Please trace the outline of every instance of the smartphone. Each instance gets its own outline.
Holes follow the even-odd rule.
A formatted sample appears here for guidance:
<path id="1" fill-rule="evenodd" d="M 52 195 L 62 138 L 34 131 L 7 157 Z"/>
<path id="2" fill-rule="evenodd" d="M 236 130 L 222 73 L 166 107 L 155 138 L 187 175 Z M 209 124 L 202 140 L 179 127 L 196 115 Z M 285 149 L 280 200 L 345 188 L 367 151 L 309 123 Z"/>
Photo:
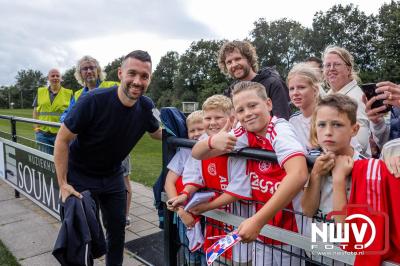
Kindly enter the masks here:
<path id="1" fill-rule="evenodd" d="M 376 83 L 365 83 L 367 84 L 362 84 L 361 87 L 362 90 L 366 96 L 367 99 L 369 100 L 375 96 L 379 95 L 375 91 L 377 87 L 376 88 Z M 380 107 L 384 105 L 383 100 L 377 100 L 372 104 L 371 109 L 374 109 Z M 386 110 L 379 112 L 382 113 L 386 113 L 390 111 L 391 110 L 391 106 L 390 105 L 386 105 Z"/>

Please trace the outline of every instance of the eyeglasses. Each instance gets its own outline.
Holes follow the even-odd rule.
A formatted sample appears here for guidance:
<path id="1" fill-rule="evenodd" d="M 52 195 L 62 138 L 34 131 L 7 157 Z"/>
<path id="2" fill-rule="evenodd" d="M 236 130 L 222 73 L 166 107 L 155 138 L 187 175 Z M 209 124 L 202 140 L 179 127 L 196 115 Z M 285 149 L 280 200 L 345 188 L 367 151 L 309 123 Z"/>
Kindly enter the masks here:
<path id="1" fill-rule="evenodd" d="M 82 66 L 81 71 L 87 72 L 89 70 L 93 71 L 96 70 L 96 66 L 90 66 L 88 67 L 83 67 Z"/>
<path id="2" fill-rule="evenodd" d="M 336 69 L 341 66 L 345 64 L 342 63 L 327 63 L 329 64 L 324 64 L 323 67 L 325 69 Z"/>

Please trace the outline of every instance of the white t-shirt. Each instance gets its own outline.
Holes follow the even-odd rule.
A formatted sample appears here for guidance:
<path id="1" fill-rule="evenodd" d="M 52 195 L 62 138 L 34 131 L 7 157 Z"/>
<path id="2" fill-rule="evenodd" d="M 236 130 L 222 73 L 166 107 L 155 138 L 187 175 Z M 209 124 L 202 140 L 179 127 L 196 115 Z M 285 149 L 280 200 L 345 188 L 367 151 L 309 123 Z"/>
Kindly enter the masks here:
<path id="1" fill-rule="evenodd" d="M 311 148 L 310 141 L 309 142 L 310 132 L 311 120 L 311 116 L 307 118 L 299 111 L 295 113 L 290 117 L 289 122 L 293 127 L 296 133 L 296 135 L 298 139 L 303 146 L 308 152 Z"/>
<path id="2" fill-rule="evenodd" d="M 333 202 L 333 177 L 331 176 L 326 176 L 321 178 L 321 193 L 319 210 L 317 215 L 321 214 L 323 218 L 324 217 L 330 212 L 332 211 Z M 351 179 L 347 177 L 346 184 L 346 191 L 347 197 L 349 197 L 351 189 Z M 362 159 L 366 159 L 366 157 L 362 156 L 358 151 L 354 151 L 353 158 L 354 161 Z"/>
<path id="3" fill-rule="evenodd" d="M 190 159 L 191 157 L 191 149 L 187 148 L 180 148 L 175 154 L 167 166 L 167 168 L 175 173 L 179 176 L 181 176 L 183 172 L 185 165 L 189 157 Z"/>
<path id="4" fill-rule="evenodd" d="M 312 148 L 310 142 L 311 116 L 307 118 L 299 111 L 295 113 L 290 117 L 289 122 L 294 128 L 297 137 L 308 153 Z M 351 140 L 350 144 L 356 151 L 361 152 L 362 152 L 362 147 L 358 141 L 357 137 L 353 137 Z"/>
<path id="5" fill-rule="evenodd" d="M 320 197 L 320 204 L 316 215 L 315 216 L 320 218 L 321 220 L 326 219 L 327 214 L 333 210 L 332 206 L 333 206 L 333 176 L 326 176 L 321 178 Z M 348 198 L 351 190 L 351 179 L 347 177 L 346 184 L 346 192 Z M 357 151 L 354 151 L 353 160 L 367 159 Z M 311 223 L 304 234 L 311 236 Z M 314 149 L 313 151 L 313 155 L 317 155 Z M 322 221 L 321 224 L 318 220 L 317 224 L 320 224 L 322 228 Z"/>
<path id="6" fill-rule="evenodd" d="M 356 101 L 358 106 L 357 111 L 357 121 L 360 125 L 360 128 L 356 136 L 359 144 L 361 145 L 361 153 L 365 155 L 370 156 L 371 154 L 371 150 L 369 142 L 370 130 L 370 123 L 367 115 L 365 110 L 366 106 L 362 100 L 362 97 L 364 94 L 361 89 L 357 84 L 356 80 L 353 80 L 347 84 L 336 93 L 338 93 L 349 96 L 351 98 Z M 331 90 L 328 90 L 328 94 L 335 93 Z"/>
<path id="7" fill-rule="evenodd" d="M 302 228 L 304 229 L 303 234 L 306 236 L 311 237 L 311 232 L 312 222 L 316 223 L 318 227 L 322 230 L 323 224 L 322 219 L 326 219 L 327 214 L 333 210 L 333 176 L 326 176 L 321 178 L 321 188 L 320 203 L 318 211 L 315 216 L 320 217 L 321 220 L 315 218 L 314 222 L 312 218 L 308 218 L 306 223 L 306 227 Z M 333 265 L 333 260 L 329 258 L 325 257 L 321 257 L 318 255 L 313 254 L 313 258 L 314 260 L 322 262 L 327 265 Z M 351 190 L 351 179 L 347 177 L 346 184 L 346 190 L 347 198 L 349 198 Z M 353 160 L 358 160 L 367 158 L 355 150 L 353 156 Z M 335 260 L 334 264 L 340 266 L 344 264 Z M 316 155 L 315 150 L 313 150 L 313 155 Z M 308 256 L 312 255 L 308 252 L 307 252 Z"/>

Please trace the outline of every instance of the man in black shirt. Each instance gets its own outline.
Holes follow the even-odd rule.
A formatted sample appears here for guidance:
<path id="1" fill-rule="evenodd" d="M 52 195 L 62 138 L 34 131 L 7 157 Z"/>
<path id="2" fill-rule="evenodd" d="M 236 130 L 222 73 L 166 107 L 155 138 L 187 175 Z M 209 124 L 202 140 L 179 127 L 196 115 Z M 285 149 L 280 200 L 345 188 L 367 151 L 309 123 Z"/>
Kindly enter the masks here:
<path id="1" fill-rule="evenodd" d="M 152 65 L 150 55 L 146 52 L 138 50 L 132 52 L 125 57 L 118 71 L 118 75 L 121 82 L 120 86 L 99 90 L 94 90 L 82 96 L 64 120 L 56 139 L 54 157 L 58 181 L 63 203 L 70 194 L 81 197 L 80 191 L 89 190 L 94 195 L 102 212 L 104 224 L 107 231 L 107 244 L 106 265 L 122 265 L 125 234 L 126 204 L 126 188 L 124 183 L 121 162 L 129 153 L 146 131 L 155 139 L 161 139 L 161 128 L 152 113 L 154 105 L 151 99 L 143 95 L 146 91 L 150 82 Z"/>
<path id="2" fill-rule="evenodd" d="M 229 74 L 232 78 L 236 80 L 227 90 L 224 95 L 231 97 L 230 92 L 235 84 L 240 81 L 251 81 L 260 83 L 265 86 L 268 97 L 272 100 L 273 107 L 272 114 L 275 116 L 288 120 L 290 115 L 289 100 L 290 102 L 287 86 L 278 73 L 274 68 L 266 67 L 258 72 L 258 58 L 254 47 L 249 42 L 243 41 L 234 41 L 230 42 L 227 42 L 220 48 L 218 60 L 218 64 L 221 71 L 225 74 Z"/>

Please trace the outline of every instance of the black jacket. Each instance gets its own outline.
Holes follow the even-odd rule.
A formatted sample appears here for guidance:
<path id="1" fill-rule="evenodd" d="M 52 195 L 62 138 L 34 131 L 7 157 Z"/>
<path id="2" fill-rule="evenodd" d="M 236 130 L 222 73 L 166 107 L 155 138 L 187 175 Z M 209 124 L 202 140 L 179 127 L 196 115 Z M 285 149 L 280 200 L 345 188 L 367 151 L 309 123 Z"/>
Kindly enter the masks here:
<path id="1" fill-rule="evenodd" d="M 272 115 L 288 120 L 290 116 L 290 111 L 289 104 L 290 100 L 287 86 L 277 71 L 273 68 L 269 67 L 264 67 L 266 68 L 261 69 L 257 74 L 251 81 L 260 83 L 265 86 L 268 97 L 272 100 L 273 107 L 272 111 Z M 234 85 L 240 81 L 236 80 L 225 92 L 225 95 L 229 97 Z"/>
<path id="2" fill-rule="evenodd" d="M 106 253 L 106 245 L 103 231 L 100 223 L 99 222 L 96 204 L 88 190 L 81 193 L 83 197 L 82 199 L 72 196 L 68 197 L 63 205 L 62 203 L 60 214 L 62 223 L 52 254 L 60 263 L 62 265 L 76 266 L 81 265 L 93 265 L 93 259 L 101 256 Z"/>

